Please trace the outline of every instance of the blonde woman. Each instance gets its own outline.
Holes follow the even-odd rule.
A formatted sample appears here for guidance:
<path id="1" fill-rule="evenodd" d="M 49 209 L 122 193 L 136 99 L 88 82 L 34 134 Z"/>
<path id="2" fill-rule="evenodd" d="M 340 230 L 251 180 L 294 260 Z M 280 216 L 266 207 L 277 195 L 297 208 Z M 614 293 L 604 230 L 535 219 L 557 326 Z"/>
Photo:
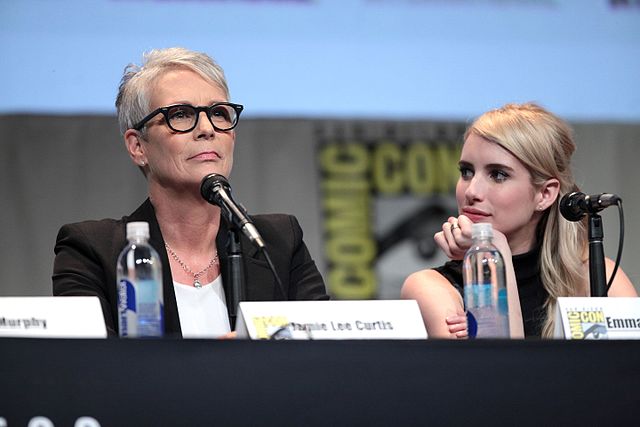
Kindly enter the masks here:
<path id="1" fill-rule="evenodd" d="M 494 242 L 504 257 L 507 273 L 512 337 L 551 337 L 553 333 L 554 311 L 558 297 L 589 296 L 588 247 L 585 222 L 569 222 L 560 216 L 558 205 L 562 195 L 577 190 L 569 163 L 575 148 L 570 127 L 556 116 L 534 103 L 509 104 L 481 115 L 466 131 L 459 164 L 460 174 L 456 189 L 459 218 L 450 217 L 435 237 L 436 242 L 451 260 L 442 266 L 413 273 L 406 279 L 401 292 L 402 298 L 417 300 L 430 338 L 465 338 L 467 334 L 462 293 L 461 259 L 471 243 L 471 224 L 477 222 L 490 222 L 494 229 Z M 624 272 L 619 268 L 608 296 L 637 296 L 636 290 Z M 615 265 L 610 259 L 606 259 L 607 281 Z"/>

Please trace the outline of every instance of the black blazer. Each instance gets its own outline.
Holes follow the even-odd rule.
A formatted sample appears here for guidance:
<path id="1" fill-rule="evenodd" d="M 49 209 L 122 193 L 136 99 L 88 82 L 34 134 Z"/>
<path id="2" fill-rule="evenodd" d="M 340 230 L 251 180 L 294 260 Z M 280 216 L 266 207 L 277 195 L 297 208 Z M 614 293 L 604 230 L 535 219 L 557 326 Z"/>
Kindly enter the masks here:
<path id="1" fill-rule="evenodd" d="M 97 296 L 101 303 L 108 334 L 117 335 L 118 325 L 117 318 L 116 265 L 118 256 L 126 244 L 126 222 L 145 221 L 149 223 L 151 245 L 158 251 L 162 263 L 165 318 L 165 332 L 167 336 L 182 336 L 169 261 L 164 246 L 164 241 L 151 202 L 147 199 L 134 213 L 119 220 L 107 219 L 63 225 L 57 236 L 53 274 L 53 296 Z M 295 217 L 282 214 L 252 216 L 254 224 L 264 239 L 271 259 L 287 294 L 286 300 L 329 300 L 323 280 L 302 239 L 302 231 Z M 266 261 L 251 242 L 243 235 L 241 239 L 243 257 L 245 265 L 246 301 L 265 301 L 282 300 L 282 293 Z M 216 240 L 221 271 L 225 271 L 228 259 L 227 252 L 228 228 L 223 220 Z M 228 309 L 230 309 L 228 280 L 223 280 Z"/>

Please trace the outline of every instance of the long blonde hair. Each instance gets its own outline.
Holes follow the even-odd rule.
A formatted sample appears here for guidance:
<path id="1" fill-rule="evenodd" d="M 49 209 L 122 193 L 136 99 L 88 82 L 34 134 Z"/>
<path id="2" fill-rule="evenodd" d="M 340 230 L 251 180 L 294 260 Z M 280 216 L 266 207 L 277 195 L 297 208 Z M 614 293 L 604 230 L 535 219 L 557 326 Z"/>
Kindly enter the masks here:
<path id="1" fill-rule="evenodd" d="M 560 191 L 557 199 L 545 212 L 537 227 L 537 235 L 542 244 L 540 258 L 540 274 L 543 285 L 549 295 L 545 304 L 546 316 L 542 329 L 542 337 L 552 337 L 554 330 L 554 319 L 557 297 L 582 296 L 584 287 L 583 265 L 587 242 L 586 235 L 586 227 L 584 222 L 569 222 L 560 217 L 559 200 L 565 194 L 577 190 L 570 163 L 575 147 L 572 130 L 568 124 L 543 108 L 533 103 L 509 104 L 483 114 L 468 129 L 465 138 L 472 133 L 501 146 L 510 152 L 524 164 L 530 172 L 532 184 L 538 189 L 547 179 L 556 178 L 560 183 Z"/>

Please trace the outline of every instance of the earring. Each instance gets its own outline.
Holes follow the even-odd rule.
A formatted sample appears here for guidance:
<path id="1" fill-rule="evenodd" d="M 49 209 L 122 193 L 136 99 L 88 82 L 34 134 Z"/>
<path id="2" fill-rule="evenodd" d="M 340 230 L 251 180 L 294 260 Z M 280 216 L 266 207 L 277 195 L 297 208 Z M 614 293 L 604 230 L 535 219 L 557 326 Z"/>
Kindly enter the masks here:
<path id="1" fill-rule="evenodd" d="M 145 166 L 145 162 L 143 161 L 140 162 L 140 167 L 144 167 Z"/>

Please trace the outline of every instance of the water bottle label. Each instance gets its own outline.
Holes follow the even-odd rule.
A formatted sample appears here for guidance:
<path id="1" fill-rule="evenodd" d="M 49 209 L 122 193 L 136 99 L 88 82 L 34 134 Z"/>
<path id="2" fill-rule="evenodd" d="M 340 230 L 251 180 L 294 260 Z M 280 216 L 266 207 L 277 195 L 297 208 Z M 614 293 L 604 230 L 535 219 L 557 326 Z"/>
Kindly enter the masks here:
<path id="1" fill-rule="evenodd" d="M 465 304 L 468 309 L 478 307 L 492 306 L 492 288 L 491 284 L 473 284 L 464 286 L 464 298 Z"/>
<path id="2" fill-rule="evenodd" d="M 508 316 L 508 307 L 507 290 L 505 289 L 500 289 L 498 293 L 498 305 L 499 313 L 502 315 Z"/>
<path id="3" fill-rule="evenodd" d="M 477 335 L 478 325 L 476 320 L 475 317 L 472 312 L 468 311 L 467 312 L 467 319 L 468 337 L 471 338 L 475 338 Z"/>
<path id="4" fill-rule="evenodd" d="M 164 331 L 164 322 L 162 298 L 160 292 L 162 291 L 155 280 L 140 280 L 134 283 L 126 279 L 121 279 L 118 288 L 118 305 L 120 336 L 125 337 L 129 337 L 162 336 Z"/>
<path id="5" fill-rule="evenodd" d="M 507 295 L 506 289 L 499 289 L 495 303 L 492 297 L 492 286 L 484 284 L 476 284 L 464 286 L 464 297 L 467 313 L 468 333 L 470 338 L 509 338 L 508 310 Z"/>
<path id="6" fill-rule="evenodd" d="M 160 288 L 155 280 L 140 280 L 136 282 L 137 302 L 138 332 L 139 336 L 162 336 L 163 329 L 162 306 L 160 295 Z"/>
<path id="7" fill-rule="evenodd" d="M 118 306 L 120 335 L 123 336 L 136 335 L 137 331 L 136 313 L 137 309 L 136 298 L 136 293 L 135 286 L 129 280 L 121 279 L 118 285 Z"/>

